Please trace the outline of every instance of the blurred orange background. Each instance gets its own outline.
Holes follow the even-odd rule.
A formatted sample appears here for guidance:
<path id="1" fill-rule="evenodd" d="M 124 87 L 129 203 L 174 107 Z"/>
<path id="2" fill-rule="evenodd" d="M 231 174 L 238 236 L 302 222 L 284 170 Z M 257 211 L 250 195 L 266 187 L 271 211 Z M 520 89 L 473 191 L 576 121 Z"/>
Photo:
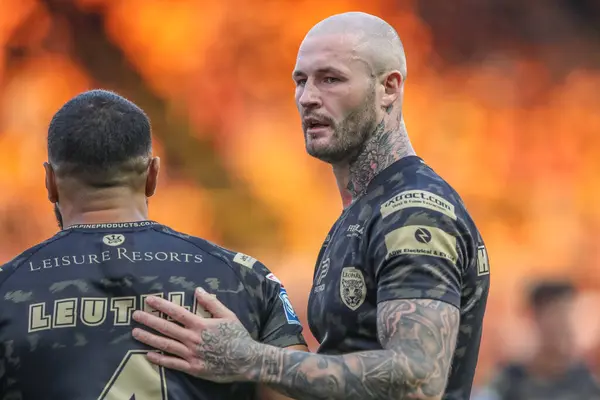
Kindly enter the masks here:
<path id="1" fill-rule="evenodd" d="M 240 1 L 147 0 L 4 0 L 0 5 L 0 146 L 0 263 L 55 233 L 57 226 L 45 193 L 42 163 L 46 158 L 46 129 L 53 114 L 66 100 L 82 91 L 97 87 L 115 90 L 143 107 L 153 121 L 156 152 L 164 161 L 159 193 L 151 201 L 151 219 L 250 254 L 267 264 L 287 286 L 297 311 L 304 318 L 314 264 L 321 242 L 342 208 L 329 166 L 307 157 L 294 101 L 291 75 L 299 43 L 310 27 L 323 18 L 339 12 L 359 10 L 383 17 L 397 29 L 405 45 L 409 69 L 405 92 L 405 120 L 416 151 L 460 192 L 483 234 L 491 259 L 493 280 L 477 379 L 485 379 L 496 360 L 525 354 L 531 341 L 522 305 L 524 284 L 544 276 L 567 276 L 583 290 L 579 310 L 580 351 L 592 356 L 600 341 L 597 313 L 600 284 L 600 111 L 600 34 L 559 1 L 521 3 L 516 1 L 438 1 L 264 0 Z M 594 8 L 594 2 L 576 1 Z"/>

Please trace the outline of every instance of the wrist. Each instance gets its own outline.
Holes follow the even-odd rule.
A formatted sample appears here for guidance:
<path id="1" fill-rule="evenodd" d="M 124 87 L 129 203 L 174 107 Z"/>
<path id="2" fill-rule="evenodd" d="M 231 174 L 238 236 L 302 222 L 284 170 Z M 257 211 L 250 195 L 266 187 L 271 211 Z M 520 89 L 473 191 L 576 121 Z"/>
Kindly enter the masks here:
<path id="1" fill-rule="evenodd" d="M 260 343 L 255 343 L 255 348 L 253 351 L 258 355 L 257 360 L 248 370 L 245 377 L 248 381 L 263 384 L 274 384 L 280 381 L 283 368 L 283 357 L 285 350 L 281 348 Z"/>

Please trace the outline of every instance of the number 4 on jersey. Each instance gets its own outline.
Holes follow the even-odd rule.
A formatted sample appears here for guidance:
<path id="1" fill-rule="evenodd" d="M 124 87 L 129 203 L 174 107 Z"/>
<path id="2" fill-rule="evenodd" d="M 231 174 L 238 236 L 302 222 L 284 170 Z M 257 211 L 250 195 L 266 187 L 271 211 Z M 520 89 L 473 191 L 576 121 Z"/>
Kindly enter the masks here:
<path id="1" fill-rule="evenodd" d="M 98 400 L 168 400 L 164 368 L 153 365 L 145 358 L 148 351 L 142 350 L 131 350 L 125 356 L 104 389 Z"/>

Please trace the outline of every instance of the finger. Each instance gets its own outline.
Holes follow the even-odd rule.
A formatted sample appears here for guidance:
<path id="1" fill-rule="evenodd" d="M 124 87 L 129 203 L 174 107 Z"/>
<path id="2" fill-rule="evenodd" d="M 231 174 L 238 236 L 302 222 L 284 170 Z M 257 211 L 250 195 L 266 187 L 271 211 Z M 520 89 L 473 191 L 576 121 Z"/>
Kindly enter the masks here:
<path id="1" fill-rule="evenodd" d="M 132 333 L 133 337 L 140 342 L 159 350 L 182 357 L 186 359 L 191 356 L 191 352 L 188 347 L 177 341 L 169 338 L 159 336 L 138 328 L 135 328 Z"/>
<path id="2" fill-rule="evenodd" d="M 195 292 L 196 301 L 198 302 L 199 306 L 203 307 L 215 318 L 231 318 L 235 319 L 237 318 L 234 313 L 218 300 L 215 296 L 208 293 L 203 289 L 199 287 Z"/>
<path id="3" fill-rule="evenodd" d="M 182 343 L 194 342 L 197 336 L 192 332 L 174 323 L 146 312 L 140 311 L 135 311 L 133 314 L 133 319 L 138 322 L 161 333 Z"/>
<path id="4" fill-rule="evenodd" d="M 178 370 L 189 374 L 193 374 L 192 368 L 191 364 L 183 359 L 171 356 L 169 356 L 156 352 L 149 352 L 147 355 L 148 360 L 152 363 L 158 365 L 171 369 Z"/>
<path id="5" fill-rule="evenodd" d="M 149 296 L 144 300 L 148 305 L 154 309 L 163 313 L 169 316 L 174 320 L 186 326 L 194 325 L 195 319 L 197 323 L 198 318 L 196 317 L 190 312 L 184 308 L 174 303 L 162 298 L 155 296 Z"/>

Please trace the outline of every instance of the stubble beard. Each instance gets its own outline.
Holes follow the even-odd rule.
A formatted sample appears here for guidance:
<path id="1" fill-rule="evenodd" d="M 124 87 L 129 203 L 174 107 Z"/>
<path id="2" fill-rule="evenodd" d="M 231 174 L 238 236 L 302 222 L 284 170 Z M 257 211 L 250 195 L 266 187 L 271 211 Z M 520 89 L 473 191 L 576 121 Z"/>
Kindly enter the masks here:
<path id="1" fill-rule="evenodd" d="M 348 114 L 339 124 L 329 126 L 334 130 L 327 146 L 310 146 L 306 131 L 305 134 L 306 150 L 309 155 L 327 163 L 332 164 L 348 163 L 355 159 L 362 150 L 366 141 L 371 137 L 375 130 L 377 124 L 376 119 L 375 93 L 373 88 L 359 107 Z"/>

